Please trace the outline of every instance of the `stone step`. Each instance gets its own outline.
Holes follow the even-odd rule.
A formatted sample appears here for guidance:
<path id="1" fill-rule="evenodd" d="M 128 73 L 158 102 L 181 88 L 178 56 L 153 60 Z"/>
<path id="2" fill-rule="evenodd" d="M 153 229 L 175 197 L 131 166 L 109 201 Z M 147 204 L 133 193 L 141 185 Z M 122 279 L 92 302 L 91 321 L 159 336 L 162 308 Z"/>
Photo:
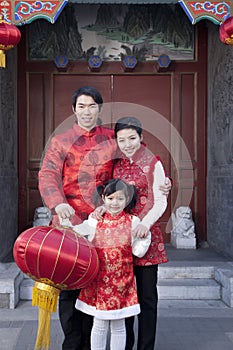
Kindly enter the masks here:
<path id="1" fill-rule="evenodd" d="M 221 286 L 215 280 L 211 279 L 199 279 L 195 278 L 191 279 L 185 278 L 167 279 L 159 279 L 158 285 L 158 289 L 159 299 L 166 299 L 170 300 L 174 299 L 181 300 L 204 300 L 206 299 L 217 300 L 221 299 Z M 20 300 L 31 300 L 32 292 L 32 288 L 34 283 L 30 278 L 25 278 L 21 284 L 20 289 Z"/>
<path id="2" fill-rule="evenodd" d="M 32 290 L 34 283 L 34 281 L 26 277 L 22 282 L 20 286 L 20 300 L 31 300 L 32 298 Z"/>
<path id="3" fill-rule="evenodd" d="M 186 278 L 197 279 L 213 279 L 215 275 L 215 273 L 216 267 L 219 267 L 219 265 L 217 266 L 215 264 L 209 265 L 194 264 L 175 263 L 171 264 L 167 263 L 168 264 L 162 264 L 159 266 L 158 273 L 159 279 L 182 279 Z"/>
<path id="4" fill-rule="evenodd" d="M 227 311 L 229 315 L 229 310 L 230 308 L 221 300 L 212 300 L 208 299 L 200 300 L 189 300 L 171 299 L 173 300 L 165 299 L 159 299 L 158 308 L 163 311 L 161 311 L 161 315 L 164 315 L 165 309 L 166 311 L 167 309 L 166 314 L 171 315 L 173 309 L 175 311 L 173 312 L 181 313 L 181 309 L 184 315 L 188 314 L 187 313 L 187 309 L 199 309 L 200 311 L 200 315 L 203 315 L 205 311 L 203 310 L 208 309 L 213 309 L 213 311 L 222 310 L 221 312 L 227 313 Z"/>
<path id="5" fill-rule="evenodd" d="M 159 299 L 165 299 L 170 300 L 174 299 L 179 300 L 203 300 L 207 299 L 214 300 L 221 300 L 221 285 L 212 279 L 200 279 L 180 278 L 178 279 L 159 279 L 158 284 L 158 291 Z"/>

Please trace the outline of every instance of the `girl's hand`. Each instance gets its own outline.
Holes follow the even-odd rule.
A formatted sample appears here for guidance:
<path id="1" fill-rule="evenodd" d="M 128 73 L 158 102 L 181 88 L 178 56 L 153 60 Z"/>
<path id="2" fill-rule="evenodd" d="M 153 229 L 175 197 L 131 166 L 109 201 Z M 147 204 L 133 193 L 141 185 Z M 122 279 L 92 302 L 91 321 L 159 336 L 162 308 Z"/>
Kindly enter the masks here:
<path id="1" fill-rule="evenodd" d="M 132 232 L 134 237 L 137 238 L 143 238 L 147 237 L 148 233 L 149 233 L 149 229 L 145 226 L 141 224 L 139 224 L 139 226 L 138 224 L 136 228 L 135 226 L 135 228 Z"/>
<path id="2" fill-rule="evenodd" d="M 103 216 L 103 215 L 106 211 L 105 207 L 103 206 L 99 206 L 101 207 L 97 207 L 91 214 L 91 217 L 99 221 L 100 220 L 102 220 Z"/>

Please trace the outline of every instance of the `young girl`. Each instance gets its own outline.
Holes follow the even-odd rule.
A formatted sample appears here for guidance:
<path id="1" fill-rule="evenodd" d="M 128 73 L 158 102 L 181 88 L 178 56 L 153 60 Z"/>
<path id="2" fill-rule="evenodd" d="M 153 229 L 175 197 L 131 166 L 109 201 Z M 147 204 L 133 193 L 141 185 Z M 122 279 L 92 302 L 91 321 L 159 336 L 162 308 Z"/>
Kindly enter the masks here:
<path id="1" fill-rule="evenodd" d="M 88 233 L 88 239 L 92 241 L 97 250 L 100 262 L 100 268 L 96 279 L 87 287 L 81 290 L 76 303 L 76 308 L 85 313 L 94 316 L 94 322 L 91 335 L 91 350 L 105 350 L 106 346 L 108 328 L 110 323 L 111 336 L 110 345 L 111 350 L 124 350 L 126 341 L 125 318 L 141 313 L 138 301 L 133 269 L 133 258 L 132 253 L 138 257 L 142 257 L 148 249 L 150 244 L 150 234 L 145 238 L 133 238 L 132 231 L 141 221 L 127 212 L 136 204 L 134 187 L 119 179 L 114 179 L 109 181 L 106 185 L 97 187 L 97 191 L 102 198 L 106 211 L 103 215 L 102 220 L 98 221 L 90 215 L 88 219 L 81 224 L 74 226 L 74 230 L 80 234 L 85 235 Z"/>

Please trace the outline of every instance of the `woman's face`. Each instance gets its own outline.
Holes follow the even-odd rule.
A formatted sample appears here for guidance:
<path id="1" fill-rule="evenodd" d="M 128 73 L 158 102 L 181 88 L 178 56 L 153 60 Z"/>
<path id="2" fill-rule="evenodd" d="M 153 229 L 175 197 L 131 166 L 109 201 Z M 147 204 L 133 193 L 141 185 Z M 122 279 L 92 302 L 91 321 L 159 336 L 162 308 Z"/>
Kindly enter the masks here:
<path id="1" fill-rule="evenodd" d="M 131 158 L 135 153 L 141 146 L 142 136 L 140 137 L 135 129 L 122 129 L 117 132 L 117 143 L 119 148 L 122 152 L 127 158 Z"/>

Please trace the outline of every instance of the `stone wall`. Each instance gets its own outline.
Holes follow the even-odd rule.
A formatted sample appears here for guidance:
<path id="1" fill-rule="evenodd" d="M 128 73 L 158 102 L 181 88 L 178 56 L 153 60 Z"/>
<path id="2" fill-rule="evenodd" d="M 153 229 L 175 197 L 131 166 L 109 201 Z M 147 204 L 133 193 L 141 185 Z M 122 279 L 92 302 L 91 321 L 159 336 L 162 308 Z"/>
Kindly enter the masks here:
<path id="1" fill-rule="evenodd" d="M 8 262 L 12 261 L 12 250 L 15 239 L 17 236 L 18 216 L 17 218 L 18 206 L 18 189 L 17 166 L 17 84 L 17 49 L 15 48 L 7 52 L 6 57 L 6 68 L 0 68 L 0 240 L 1 244 L 0 255 L 0 262 Z"/>
<path id="2" fill-rule="evenodd" d="M 225 45 L 220 41 L 218 32 L 219 27 L 209 22 L 208 27 L 209 34 L 208 37 L 208 116 L 208 156 L 207 193 L 207 234 L 209 244 L 217 251 L 225 255 L 233 258 L 233 47 Z"/>

